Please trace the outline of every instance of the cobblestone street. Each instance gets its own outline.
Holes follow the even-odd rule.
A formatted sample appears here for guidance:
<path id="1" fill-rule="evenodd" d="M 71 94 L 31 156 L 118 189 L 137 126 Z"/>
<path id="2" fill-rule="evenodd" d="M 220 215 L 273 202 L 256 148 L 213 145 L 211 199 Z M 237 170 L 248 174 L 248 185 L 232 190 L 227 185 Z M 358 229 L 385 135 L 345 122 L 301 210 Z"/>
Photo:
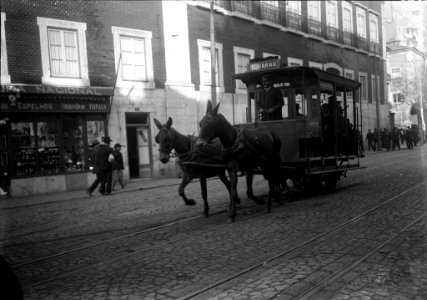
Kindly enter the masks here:
<path id="1" fill-rule="evenodd" d="M 218 179 L 208 180 L 208 194 L 211 216 L 206 220 L 202 215 L 203 206 L 198 182 L 191 183 L 186 190 L 187 195 L 197 201 L 197 206 L 185 206 L 177 193 L 179 179 L 130 182 L 124 190 L 116 191 L 110 196 L 87 197 L 84 191 L 38 197 L 2 199 L 0 205 L 2 255 L 7 259 L 21 282 L 26 299 L 321 299 L 427 299 L 427 147 L 411 150 L 370 153 L 361 162 L 367 168 L 350 172 L 341 180 L 334 193 L 318 193 L 298 192 L 290 184 L 290 191 L 284 194 L 282 206 L 275 203 L 271 214 L 264 214 L 264 207 L 255 205 L 246 198 L 244 178 L 239 182 L 239 193 L 242 200 L 235 223 L 230 224 L 227 217 L 228 193 Z M 259 195 L 266 195 L 268 190 L 267 182 L 258 175 L 254 183 L 254 192 Z"/>

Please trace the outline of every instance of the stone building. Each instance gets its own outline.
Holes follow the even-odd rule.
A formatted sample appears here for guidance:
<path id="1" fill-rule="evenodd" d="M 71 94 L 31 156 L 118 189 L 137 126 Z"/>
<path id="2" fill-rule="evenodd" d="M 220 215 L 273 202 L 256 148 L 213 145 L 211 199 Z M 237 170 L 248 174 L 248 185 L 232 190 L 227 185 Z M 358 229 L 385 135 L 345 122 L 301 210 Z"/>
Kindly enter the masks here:
<path id="1" fill-rule="evenodd" d="M 211 98 L 210 85 L 210 1 L 107 1 L 1 0 L 1 59 L 1 119 L 8 119 L 8 125 L 1 128 L 7 142 L 8 163 L 5 167 L 10 172 L 12 195 L 38 194 L 85 188 L 93 178 L 87 166 L 91 142 L 106 134 L 113 138 L 113 142 L 124 145 L 125 178 L 130 179 L 175 176 L 176 171 L 174 162 L 164 165 L 158 161 L 158 148 L 154 140 L 156 129 L 152 118 L 165 122 L 168 117 L 173 117 L 174 128 L 185 134 L 198 134 L 198 122 L 204 114 L 207 100 Z M 363 130 L 376 127 L 377 117 L 376 105 L 379 100 L 379 115 L 381 128 L 389 124 L 385 68 L 385 50 L 382 26 L 382 9 L 380 1 L 216 1 L 214 5 L 217 97 L 221 103 L 221 112 L 233 123 L 246 122 L 246 92 L 241 82 L 232 80 L 232 75 L 246 70 L 249 60 L 256 57 L 279 56 L 282 64 L 312 66 L 362 82 L 361 99 L 352 99 L 362 103 Z"/>

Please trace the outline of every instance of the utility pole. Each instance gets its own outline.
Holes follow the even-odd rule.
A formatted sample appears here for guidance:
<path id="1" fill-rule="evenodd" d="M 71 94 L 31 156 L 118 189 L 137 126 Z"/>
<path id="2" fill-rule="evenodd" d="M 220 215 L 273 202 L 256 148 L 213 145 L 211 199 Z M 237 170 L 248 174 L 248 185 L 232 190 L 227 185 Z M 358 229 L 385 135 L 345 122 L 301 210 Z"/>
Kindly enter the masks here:
<path id="1" fill-rule="evenodd" d="M 378 81 L 377 68 L 377 64 L 376 43 L 374 43 L 374 63 L 375 83 L 375 92 L 376 110 L 376 114 L 378 141 L 377 147 L 377 151 L 381 151 L 382 150 L 382 146 L 380 132 L 380 108 L 379 104 L 378 87 Z"/>
<path id="2" fill-rule="evenodd" d="M 419 88 L 420 99 L 419 100 L 420 109 L 421 129 L 421 146 L 424 145 L 424 141 L 426 128 L 424 118 L 424 114 L 423 107 L 424 109 L 423 100 L 422 80 L 423 75 L 425 75 L 427 66 L 425 59 L 423 62 L 424 66 L 423 67 L 423 71 L 418 74 Z"/>
<path id="3" fill-rule="evenodd" d="M 214 0 L 211 0 L 210 5 L 210 44 L 211 46 L 210 50 L 211 58 L 211 101 L 214 107 L 216 104 L 216 54 L 215 39 L 214 8 Z"/>

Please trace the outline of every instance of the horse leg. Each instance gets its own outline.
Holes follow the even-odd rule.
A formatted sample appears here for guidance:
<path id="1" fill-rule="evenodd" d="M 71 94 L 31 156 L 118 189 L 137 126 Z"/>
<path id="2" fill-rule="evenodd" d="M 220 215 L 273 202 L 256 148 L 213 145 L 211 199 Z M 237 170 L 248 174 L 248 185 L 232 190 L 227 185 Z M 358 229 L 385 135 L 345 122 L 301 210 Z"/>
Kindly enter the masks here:
<path id="1" fill-rule="evenodd" d="M 203 213 L 206 218 L 210 217 L 209 216 L 209 208 L 207 198 L 207 190 L 206 177 L 201 176 L 199 179 L 200 183 L 201 189 L 202 198 L 204 203 L 204 211 Z"/>
<path id="2" fill-rule="evenodd" d="M 226 176 L 225 173 L 225 171 L 220 171 L 218 175 L 220 179 L 226 187 L 229 193 L 231 192 L 231 186 L 230 182 Z M 240 204 L 240 199 L 237 194 L 236 203 L 239 204 Z"/>
<path id="3" fill-rule="evenodd" d="M 265 204 L 265 202 L 263 199 L 256 197 L 253 193 L 252 185 L 253 181 L 253 173 L 249 171 L 247 171 L 246 174 L 247 192 L 247 194 L 248 198 L 252 199 L 256 204 L 261 205 Z"/>
<path id="4" fill-rule="evenodd" d="M 230 173 L 229 171 L 231 188 L 230 191 L 230 222 L 234 222 L 235 221 L 236 213 L 236 208 L 237 188 L 237 183 L 238 179 L 237 176 L 237 171 L 231 171 Z"/>
<path id="5" fill-rule="evenodd" d="M 182 181 L 178 189 L 179 197 L 180 195 L 183 199 L 186 205 L 194 206 L 196 203 L 193 199 L 188 199 L 185 194 L 184 190 L 187 185 L 192 181 L 192 179 L 187 172 L 184 172 L 184 174 L 182 178 Z"/>
<path id="6" fill-rule="evenodd" d="M 268 179 L 269 189 L 269 195 L 267 200 L 265 209 L 265 213 L 269 213 L 271 212 L 272 202 L 272 198 L 275 198 L 276 190 L 276 186 L 273 179 Z"/>

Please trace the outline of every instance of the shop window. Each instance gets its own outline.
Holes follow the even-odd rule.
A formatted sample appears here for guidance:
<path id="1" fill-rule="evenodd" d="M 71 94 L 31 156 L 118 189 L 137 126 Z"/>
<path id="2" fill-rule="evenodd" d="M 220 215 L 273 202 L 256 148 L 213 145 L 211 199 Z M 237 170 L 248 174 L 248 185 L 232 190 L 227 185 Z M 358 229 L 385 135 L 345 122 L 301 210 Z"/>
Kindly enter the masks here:
<path id="1" fill-rule="evenodd" d="M 11 139 L 14 158 L 14 168 L 16 176 L 26 176 L 35 174 L 37 169 L 36 158 L 35 139 L 35 135 L 34 124 L 31 122 L 11 122 Z"/>
<path id="2" fill-rule="evenodd" d="M 76 119 L 64 119 L 63 124 L 63 151 L 65 167 L 65 172 L 79 172 L 85 170 L 85 154 L 84 149 L 83 126 L 83 121 L 80 119 L 74 118 Z"/>
<path id="3" fill-rule="evenodd" d="M 88 145 L 92 145 L 95 141 L 101 142 L 103 137 L 105 136 L 105 126 L 104 121 L 87 121 L 87 131 Z"/>
<path id="4" fill-rule="evenodd" d="M 38 173 L 43 175 L 45 174 L 58 173 L 60 170 L 59 143 L 58 136 L 58 130 L 57 123 L 53 121 L 46 122 L 37 122 L 37 133 L 38 149 L 37 153 L 38 159 Z"/>

